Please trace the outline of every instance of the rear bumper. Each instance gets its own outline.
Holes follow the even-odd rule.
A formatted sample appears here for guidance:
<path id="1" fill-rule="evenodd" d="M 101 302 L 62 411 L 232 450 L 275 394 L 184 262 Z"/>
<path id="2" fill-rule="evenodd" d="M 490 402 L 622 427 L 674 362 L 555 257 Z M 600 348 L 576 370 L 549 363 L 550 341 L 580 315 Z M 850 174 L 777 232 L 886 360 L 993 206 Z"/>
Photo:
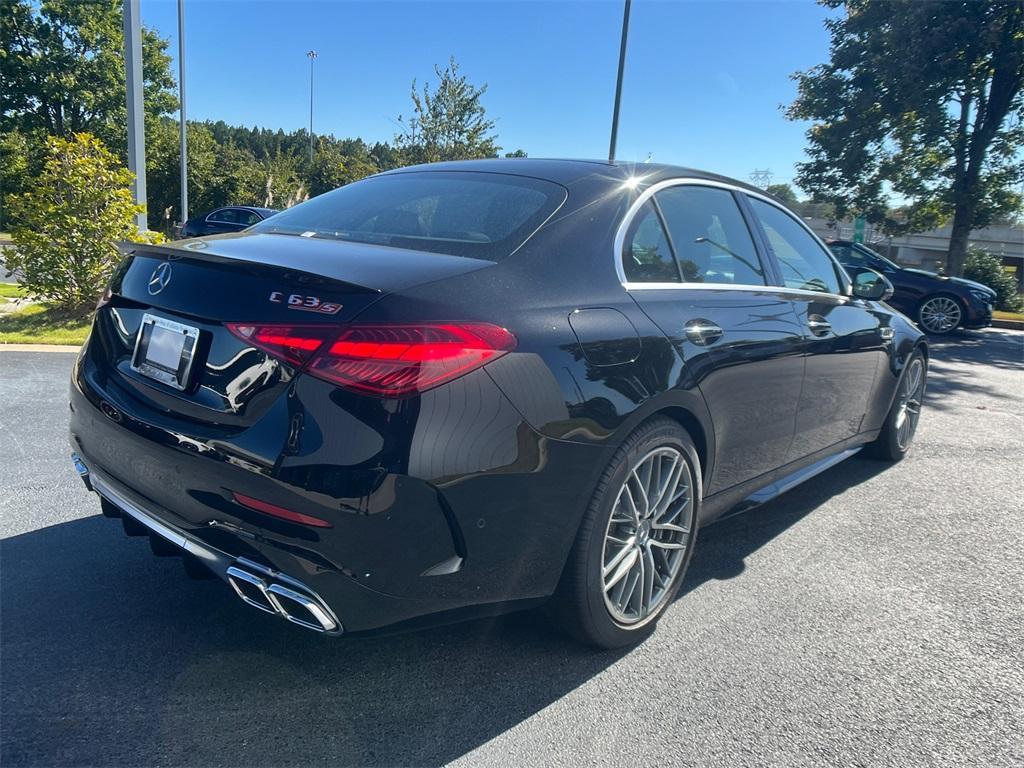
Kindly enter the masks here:
<path id="1" fill-rule="evenodd" d="M 129 515 L 155 535 L 180 548 L 183 554 L 196 558 L 212 573 L 231 585 L 241 599 L 249 604 L 306 628 L 329 634 L 342 634 L 344 629 L 333 611 L 320 596 L 303 583 L 283 573 L 243 558 L 235 558 L 223 551 L 207 544 L 167 520 L 173 516 L 165 510 L 154 510 L 125 487 L 89 467 L 78 454 L 73 454 L 73 460 L 77 471 L 90 489 L 112 504 L 124 515 Z"/>
<path id="2" fill-rule="evenodd" d="M 420 441 L 404 447 L 388 432 L 379 452 L 345 461 L 371 420 L 348 418 L 316 379 L 295 388 L 285 404 L 292 414 L 301 411 L 310 432 L 337 436 L 333 442 L 309 440 L 310 455 L 281 455 L 275 462 L 260 462 L 289 419 L 272 408 L 265 418 L 247 430 L 213 440 L 203 426 L 192 426 L 137 403 L 114 379 L 92 366 L 86 353 L 76 367 L 71 386 L 70 444 L 100 494 L 158 535 L 202 560 L 217 576 L 230 583 L 228 568 L 239 567 L 263 580 L 267 592 L 276 582 L 314 600 L 339 626 L 326 632 L 351 634 L 414 622 L 418 624 L 510 610 L 539 602 L 554 591 L 589 495 L 606 460 L 605 449 L 546 438 L 535 432 L 511 409 L 483 423 L 458 412 L 423 407 L 410 428 Z M 330 521 L 331 528 L 315 528 L 259 515 L 232 502 L 232 491 Z M 480 390 L 495 385 L 483 373 L 456 382 Z M 350 490 L 371 472 L 375 473 L 369 491 Z M 450 449 L 442 455 L 426 451 L 441 440 Z M 453 404 L 473 400 L 456 392 L 445 395 Z"/>

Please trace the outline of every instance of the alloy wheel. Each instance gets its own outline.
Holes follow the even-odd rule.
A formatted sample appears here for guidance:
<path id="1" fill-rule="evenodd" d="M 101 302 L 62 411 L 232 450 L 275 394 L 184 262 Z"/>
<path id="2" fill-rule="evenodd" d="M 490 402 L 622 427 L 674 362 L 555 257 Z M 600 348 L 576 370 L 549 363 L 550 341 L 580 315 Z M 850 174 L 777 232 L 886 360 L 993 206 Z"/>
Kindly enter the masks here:
<path id="1" fill-rule="evenodd" d="M 925 330 L 931 333 L 946 333 L 956 328 L 961 322 L 962 312 L 960 306 L 954 299 L 944 296 L 937 296 L 928 300 L 921 306 L 919 315 L 921 324 Z"/>
<path id="2" fill-rule="evenodd" d="M 606 531 L 602 555 L 602 582 L 605 604 L 613 619 L 622 624 L 636 624 L 652 616 L 671 593 L 675 581 L 684 563 L 692 534 L 692 477 L 689 466 L 681 451 L 667 446 L 654 449 L 639 460 L 629 473 L 616 498 Z"/>
<path id="3" fill-rule="evenodd" d="M 919 358 L 915 358 L 903 378 L 898 397 L 895 424 L 897 442 L 901 450 L 906 450 L 912 440 L 919 419 L 925 384 L 925 374 L 924 362 Z"/>

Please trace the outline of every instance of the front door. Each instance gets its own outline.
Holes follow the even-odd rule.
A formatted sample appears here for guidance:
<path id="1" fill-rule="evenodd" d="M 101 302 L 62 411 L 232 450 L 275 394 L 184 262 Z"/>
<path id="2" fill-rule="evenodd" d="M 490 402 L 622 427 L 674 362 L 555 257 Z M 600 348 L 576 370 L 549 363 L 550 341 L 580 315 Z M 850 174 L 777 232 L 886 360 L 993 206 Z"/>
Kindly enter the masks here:
<path id="1" fill-rule="evenodd" d="M 884 365 L 886 340 L 882 337 L 881 316 L 874 313 L 871 303 L 847 295 L 844 277 L 831 254 L 799 221 L 780 207 L 761 199 L 750 197 L 750 204 L 779 266 L 783 283 L 793 304 L 804 337 L 803 346 L 806 356 L 806 370 L 796 423 L 796 433 L 788 459 L 796 460 L 830 447 L 859 433 L 874 388 L 879 366 Z"/>

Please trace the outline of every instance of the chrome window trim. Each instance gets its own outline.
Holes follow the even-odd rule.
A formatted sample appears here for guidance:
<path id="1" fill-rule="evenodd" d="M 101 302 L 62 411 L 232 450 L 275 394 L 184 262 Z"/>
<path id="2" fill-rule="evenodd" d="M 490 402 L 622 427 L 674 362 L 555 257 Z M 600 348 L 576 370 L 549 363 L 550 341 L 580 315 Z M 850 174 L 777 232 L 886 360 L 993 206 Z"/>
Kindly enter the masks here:
<path id="1" fill-rule="evenodd" d="M 833 262 L 837 263 L 831 251 L 809 226 L 769 196 L 734 185 L 718 181 L 691 177 L 679 177 L 660 181 L 648 187 L 634 200 L 617 229 L 613 247 L 613 262 L 620 282 L 627 291 L 636 290 L 765 290 L 769 292 L 788 293 L 807 296 L 829 297 L 846 301 L 850 295 L 838 294 L 779 286 L 724 283 L 701 283 L 685 282 L 663 283 L 643 283 L 631 282 L 626 278 L 622 262 L 622 254 L 626 235 L 633 220 L 645 203 L 661 190 L 676 186 L 702 186 L 716 188 L 747 195 L 761 200 L 777 208 L 800 224 Z M 841 271 L 836 274 L 843 288 L 849 291 L 849 283 L 843 284 Z"/>

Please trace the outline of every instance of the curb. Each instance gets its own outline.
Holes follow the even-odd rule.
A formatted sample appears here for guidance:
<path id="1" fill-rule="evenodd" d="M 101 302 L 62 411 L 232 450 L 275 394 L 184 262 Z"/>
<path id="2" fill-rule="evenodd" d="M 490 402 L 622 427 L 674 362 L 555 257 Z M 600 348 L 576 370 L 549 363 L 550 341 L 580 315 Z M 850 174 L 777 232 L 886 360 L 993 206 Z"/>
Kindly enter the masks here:
<path id="1" fill-rule="evenodd" d="M 42 352 L 65 353 L 76 353 L 80 350 L 80 346 L 66 345 L 34 344 L 6 344 L 0 343 L 0 353 L 5 352 Z"/>
<path id="2" fill-rule="evenodd" d="M 992 327 L 997 328 L 1016 330 L 1024 330 L 1024 321 L 1017 320 L 997 319 L 992 319 Z"/>

